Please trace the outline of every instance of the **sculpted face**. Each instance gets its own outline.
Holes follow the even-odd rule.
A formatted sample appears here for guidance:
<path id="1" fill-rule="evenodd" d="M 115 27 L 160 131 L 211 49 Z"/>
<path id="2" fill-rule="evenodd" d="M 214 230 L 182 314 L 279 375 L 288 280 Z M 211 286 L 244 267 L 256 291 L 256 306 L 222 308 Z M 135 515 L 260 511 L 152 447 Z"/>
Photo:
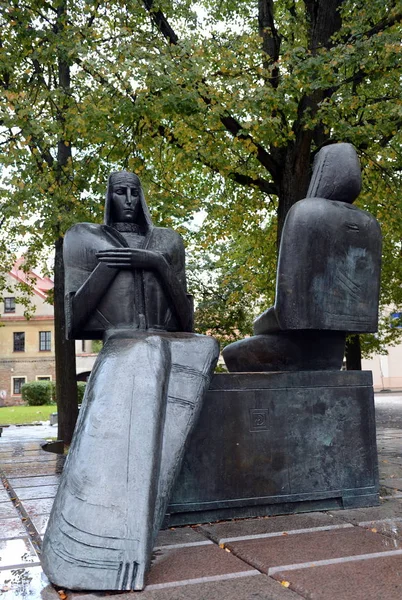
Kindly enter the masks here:
<path id="1" fill-rule="evenodd" d="M 113 223 L 135 223 L 140 207 L 140 192 L 138 179 L 133 175 L 129 173 L 119 173 L 112 179 L 111 210 L 111 215 Z"/>

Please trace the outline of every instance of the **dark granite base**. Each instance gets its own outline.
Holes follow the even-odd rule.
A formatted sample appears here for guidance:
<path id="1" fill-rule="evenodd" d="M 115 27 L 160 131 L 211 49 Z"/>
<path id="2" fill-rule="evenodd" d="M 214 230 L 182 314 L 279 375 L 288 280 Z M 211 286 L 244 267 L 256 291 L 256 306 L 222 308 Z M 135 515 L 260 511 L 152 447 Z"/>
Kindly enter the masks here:
<path id="1" fill-rule="evenodd" d="M 303 371 L 293 372 L 217 374 L 213 379 L 198 423 L 189 443 L 182 469 L 169 506 L 165 526 L 213 521 L 225 519 L 342 508 L 364 507 L 378 504 L 378 475 L 374 404 L 371 372 Z"/>

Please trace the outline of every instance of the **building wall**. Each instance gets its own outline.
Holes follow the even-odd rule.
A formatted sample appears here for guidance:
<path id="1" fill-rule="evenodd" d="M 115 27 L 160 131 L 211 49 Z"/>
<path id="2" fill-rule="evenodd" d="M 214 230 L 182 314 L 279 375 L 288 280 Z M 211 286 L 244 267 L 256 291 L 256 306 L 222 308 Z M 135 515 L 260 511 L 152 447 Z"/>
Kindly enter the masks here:
<path id="1" fill-rule="evenodd" d="M 36 310 L 34 316 L 28 321 L 24 316 L 24 307 L 16 302 L 14 312 L 5 312 L 4 302 L 0 302 L 0 406 L 17 404 L 21 402 L 21 394 L 14 394 L 13 378 L 25 378 L 26 382 L 34 381 L 41 377 L 46 377 L 55 380 L 54 328 L 53 306 L 45 302 L 46 295 L 39 289 L 32 295 L 31 301 Z M 25 332 L 25 351 L 14 351 L 14 332 Z M 39 332 L 50 332 L 51 340 L 50 350 L 39 350 Z M 16 278 L 8 274 L 7 281 L 10 290 L 4 292 L 4 298 L 18 297 L 18 293 L 15 288 Z"/>
<path id="2" fill-rule="evenodd" d="M 362 369 L 367 370 L 371 370 L 373 374 L 374 391 L 387 390 L 402 390 L 402 344 L 388 348 L 388 355 L 376 355 L 369 359 L 362 359 Z"/>

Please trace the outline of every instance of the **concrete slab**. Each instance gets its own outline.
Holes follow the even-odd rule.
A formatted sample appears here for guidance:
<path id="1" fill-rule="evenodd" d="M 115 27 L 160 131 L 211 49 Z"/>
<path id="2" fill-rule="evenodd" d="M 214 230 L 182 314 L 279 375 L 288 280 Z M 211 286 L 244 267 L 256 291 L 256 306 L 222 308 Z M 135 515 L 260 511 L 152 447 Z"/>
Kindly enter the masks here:
<path id="1" fill-rule="evenodd" d="M 14 489 L 21 488 L 41 486 L 58 485 L 60 480 L 60 475 L 49 475 L 45 476 L 37 476 L 15 477 L 9 477 L 8 479 L 10 483 Z"/>
<path id="2" fill-rule="evenodd" d="M 360 521 L 381 520 L 389 518 L 402 517 L 402 499 L 396 499 L 391 496 L 389 499 L 384 499 L 379 506 L 375 507 L 361 508 L 351 510 L 331 511 L 331 514 L 343 520 L 357 525 Z"/>
<path id="3" fill-rule="evenodd" d="M 147 585 L 151 585 L 185 581 L 207 577 L 215 577 L 230 574 L 254 571 L 253 567 L 236 558 L 233 554 L 213 545 L 208 545 L 169 549 L 165 547 L 155 552 L 154 557 L 147 581 Z"/>
<path id="4" fill-rule="evenodd" d="M 6 490 L 4 490 L 0 489 L 0 504 L 6 502 L 8 502 L 10 498 Z"/>
<path id="5" fill-rule="evenodd" d="M 226 580 L 213 581 L 156 589 L 146 589 L 142 592 L 124 593 L 117 596 L 118 600 L 242 600 L 301 600 L 301 596 L 284 587 L 276 581 L 264 575 L 259 575 L 248 577 L 238 577 Z M 100 596 L 96 594 L 69 593 L 68 600 L 99 600 Z M 116 596 L 105 596 L 111 598 Z"/>
<path id="6" fill-rule="evenodd" d="M 4 519 L 13 518 L 18 518 L 19 516 L 18 512 L 17 511 L 14 507 L 10 499 L 8 502 L 4 502 L 0 504 L 0 520 Z"/>
<path id="7" fill-rule="evenodd" d="M 27 538 L 4 540 L 0 540 L 0 570 L 8 567 L 12 567 L 16 565 L 21 565 L 38 562 L 38 557 L 29 539 Z"/>
<path id="8" fill-rule="evenodd" d="M 42 515 L 34 516 L 30 517 L 33 524 L 35 528 L 39 535 L 43 536 L 45 532 L 49 518 L 50 514 L 45 514 L 47 515 Z"/>
<path id="9" fill-rule="evenodd" d="M 17 440 L 11 441 L 9 440 L 5 441 L 4 434 L 0 439 L 0 456 L 4 453 L 12 452 L 16 452 L 24 451 L 22 452 L 37 451 L 40 449 L 40 441 L 24 441 L 24 439 Z"/>
<path id="10" fill-rule="evenodd" d="M 184 527 L 164 530 L 159 532 L 155 545 L 155 547 L 168 546 L 175 545 L 202 544 L 213 543 L 205 537 L 202 533 L 191 527 Z"/>
<path id="11" fill-rule="evenodd" d="M 29 487 L 13 488 L 20 501 L 39 499 L 49 499 L 54 498 L 57 492 L 58 486 L 56 485 L 51 485 L 47 486 L 39 486 Z"/>
<path id="12" fill-rule="evenodd" d="M 16 569 L 4 570 L 0 570 L 0 600 L 61 600 L 59 596 L 44 574 L 40 566 L 34 567 L 24 567 Z"/>
<path id="13" fill-rule="evenodd" d="M 273 517 L 264 517 L 253 519 L 236 520 L 222 523 L 206 525 L 202 525 L 197 529 L 219 544 L 226 539 L 264 534 L 269 533 L 320 527 L 330 527 L 336 525 L 340 525 L 344 523 L 335 513 L 330 513 L 316 512 Z"/>
<path id="14" fill-rule="evenodd" d="M 395 539 L 402 540 L 402 518 L 398 518 L 392 519 L 393 518 L 381 521 L 374 521 L 360 522 L 359 525 L 360 526 L 371 530 Z"/>
<path id="15" fill-rule="evenodd" d="M 272 575 L 276 580 L 289 582 L 290 588 L 303 597 L 316 600 L 332 600 L 336 599 L 349 600 L 400 600 L 402 596 L 402 556 L 387 557 L 385 556 L 374 559 L 329 565 L 290 571 L 281 571 Z"/>
<path id="16" fill-rule="evenodd" d="M 402 491 L 402 478 L 384 478 L 386 479 L 381 479 L 381 484 L 385 486 L 392 488 L 390 489 L 395 489 L 401 491 Z"/>
<path id="17" fill-rule="evenodd" d="M 265 539 L 228 543 L 227 547 L 239 558 L 265 573 L 269 573 L 269 568 L 281 566 L 349 556 L 389 551 L 402 547 L 402 542 L 396 542 L 387 537 L 362 528 L 353 528 L 293 535 Z"/>
<path id="18" fill-rule="evenodd" d="M 48 421 L 38 425 L 27 425 L 21 426 L 11 425 L 4 429 L 0 439 L 2 444 L 6 444 L 12 442 L 33 442 L 47 439 L 48 438 L 53 438 L 57 436 L 57 427 L 50 426 Z"/>
<path id="19" fill-rule="evenodd" d="M 2 465 L 2 469 L 7 477 L 8 478 L 15 477 L 24 477 L 37 475 L 46 476 L 61 473 L 64 462 L 59 461 L 65 457 L 56 457 L 56 460 L 39 463 L 30 463 L 6 464 Z"/>
<path id="20" fill-rule="evenodd" d="M 43 499 L 24 501 L 22 505 L 31 518 L 40 515 L 46 514 L 50 514 L 51 509 L 54 501 L 53 497 L 48 499 Z"/>
<path id="21" fill-rule="evenodd" d="M 40 454 L 26 454 L 18 456 L 9 456 L 7 452 L 7 458 L 0 457 L 0 463 L 4 468 L 4 465 L 10 464 L 31 463 L 52 462 L 56 461 L 58 455 L 43 452 Z"/>
<path id="22" fill-rule="evenodd" d="M 0 539 L 10 539 L 28 535 L 27 534 L 26 530 L 20 518 L 19 517 L 15 518 L 11 518 L 5 519 L 0 520 Z"/>

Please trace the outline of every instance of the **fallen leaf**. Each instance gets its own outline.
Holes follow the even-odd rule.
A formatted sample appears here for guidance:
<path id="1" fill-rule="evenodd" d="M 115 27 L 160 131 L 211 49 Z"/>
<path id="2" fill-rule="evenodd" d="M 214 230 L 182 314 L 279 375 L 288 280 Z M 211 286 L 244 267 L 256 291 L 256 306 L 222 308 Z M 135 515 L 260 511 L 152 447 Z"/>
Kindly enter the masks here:
<path id="1" fill-rule="evenodd" d="M 225 548 L 225 544 L 224 543 L 220 543 L 219 546 L 222 550 L 223 549 Z"/>
<path id="2" fill-rule="evenodd" d="M 377 529 L 376 528 L 372 528 L 371 530 L 373 533 L 377 533 Z"/>
<path id="3" fill-rule="evenodd" d="M 225 551 L 229 553 L 231 552 L 229 548 L 225 548 Z"/>
<path id="4" fill-rule="evenodd" d="M 290 582 L 288 581 L 282 580 L 281 583 L 281 585 L 287 588 L 290 586 Z"/>
<path id="5" fill-rule="evenodd" d="M 63 591 L 65 590 L 59 590 L 58 593 L 61 599 L 62 600 L 66 600 L 67 598 L 67 594 Z"/>

